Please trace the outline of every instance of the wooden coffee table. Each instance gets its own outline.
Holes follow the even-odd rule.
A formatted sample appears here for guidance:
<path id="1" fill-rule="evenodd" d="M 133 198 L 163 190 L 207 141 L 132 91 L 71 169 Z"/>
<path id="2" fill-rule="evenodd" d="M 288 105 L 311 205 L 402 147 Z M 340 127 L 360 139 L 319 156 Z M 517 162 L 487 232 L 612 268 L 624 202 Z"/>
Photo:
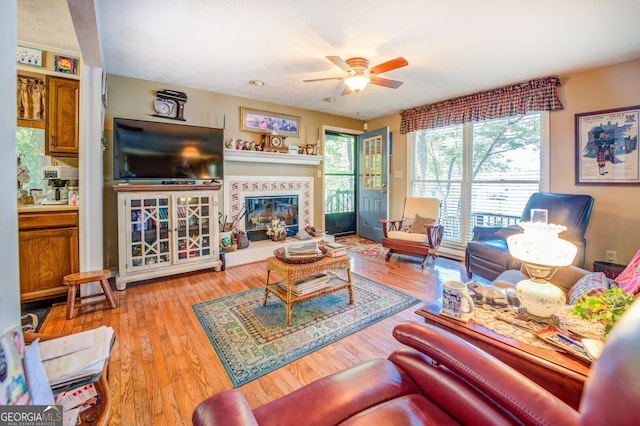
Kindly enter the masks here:
<path id="1" fill-rule="evenodd" d="M 332 293 L 344 289 L 348 290 L 349 296 L 349 304 L 353 304 L 352 278 L 351 277 L 350 264 L 351 258 L 347 255 L 337 257 L 330 257 L 326 256 L 319 260 L 312 263 L 300 264 L 296 264 L 286 263 L 274 256 L 267 258 L 266 262 L 267 272 L 263 305 L 265 307 L 269 293 L 273 294 L 284 302 L 286 311 L 286 325 L 290 325 L 291 321 L 291 311 L 294 304 L 325 294 Z M 325 271 L 332 269 L 346 269 L 347 273 L 347 280 L 333 280 L 326 287 L 310 293 L 297 296 L 292 293 L 292 285 L 297 281 L 315 273 Z M 271 271 L 277 272 L 283 280 L 286 285 L 286 290 L 279 285 L 279 281 L 274 283 L 270 283 L 270 277 Z"/>
<path id="2" fill-rule="evenodd" d="M 589 366 L 578 360 L 561 352 L 537 347 L 500 335 L 471 320 L 466 323 L 439 315 L 442 305 L 442 299 L 438 300 L 419 309 L 416 313 L 424 318 L 426 323 L 434 325 L 452 333 L 499 359 L 535 382 L 555 395 L 573 408 L 578 409 L 584 384 L 590 374 Z"/>

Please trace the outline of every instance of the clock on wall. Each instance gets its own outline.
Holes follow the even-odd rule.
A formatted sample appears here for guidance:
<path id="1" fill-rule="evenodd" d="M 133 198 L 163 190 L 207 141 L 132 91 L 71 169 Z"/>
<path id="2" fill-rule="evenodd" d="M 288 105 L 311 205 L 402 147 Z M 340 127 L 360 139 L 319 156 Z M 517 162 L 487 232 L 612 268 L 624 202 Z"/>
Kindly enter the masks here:
<path id="1" fill-rule="evenodd" d="M 153 103 L 154 108 L 157 116 L 168 118 L 171 118 L 176 105 L 175 101 L 167 99 L 155 99 Z"/>
<path id="2" fill-rule="evenodd" d="M 267 134 L 263 134 L 261 137 L 261 142 L 263 145 L 263 150 L 267 152 L 287 152 L 288 148 L 284 144 L 285 137 L 280 135 Z"/>
<path id="3" fill-rule="evenodd" d="M 156 112 L 153 116 L 173 119 L 175 120 L 186 121 L 184 117 L 184 109 L 187 99 L 187 95 L 183 92 L 165 89 L 165 90 L 155 92 L 158 98 L 153 100 L 153 107 Z"/>

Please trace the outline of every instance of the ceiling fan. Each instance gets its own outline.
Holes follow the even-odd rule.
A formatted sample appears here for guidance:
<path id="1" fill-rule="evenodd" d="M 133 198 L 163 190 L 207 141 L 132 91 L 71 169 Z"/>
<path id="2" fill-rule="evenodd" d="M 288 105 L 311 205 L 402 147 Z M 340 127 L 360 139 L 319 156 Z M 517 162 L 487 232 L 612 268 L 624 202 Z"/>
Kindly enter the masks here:
<path id="1" fill-rule="evenodd" d="M 345 77 L 333 77 L 316 79 L 302 80 L 305 82 L 311 82 L 329 80 L 343 80 L 346 86 L 341 95 L 346 95 L 354 92 L 357 93 L 364 89 L 369 84 L 373 84 L 396 89 L 401 86 L 404 82 L 378 77 L 376 75 L 386 72 L 408 65 L 408 61 L 404 57 L 399 57 L 388 61 L 373 67 L 369 69 L 369 60 L 357 57 L 345 60 L 337 56 L 326 56 L 327 59 L 340 68 L 349 74 Z"/>

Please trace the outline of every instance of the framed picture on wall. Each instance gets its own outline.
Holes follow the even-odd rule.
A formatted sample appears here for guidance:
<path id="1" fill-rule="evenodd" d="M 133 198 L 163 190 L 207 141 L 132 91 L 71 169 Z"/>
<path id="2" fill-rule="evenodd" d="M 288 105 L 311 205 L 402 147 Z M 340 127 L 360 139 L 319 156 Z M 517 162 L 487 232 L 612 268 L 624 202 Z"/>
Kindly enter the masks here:
<path id="1" fill-rule="evenodd" d="M 17 46 L 16 51 L 16 60 L 18 64 L 22 64 L 40 67 L 42 67 L 42 50 L 26 47 L 21 46 Z"/>
<path id="2" fill-rule="evenodd" d="M 240 113 L 241 131 L 264 133 L 270 133 L 274 132 L 283 136 L 288 136 L 299 137 L 300 125 L 300 117 L 276 113 L 271 112 L 240 107 Z"/>
<path id="3" fill-rule="evenodd" d="M 55 55 L 54 60 L 54 71 L 69 74 L 77 74 L 77 59 L 67 56 Z"/>
<path id="4" fill-rule="evenodd" d="M 575 133 L 576 155 L 575 180 L 576 185 L 600 185 L 613 184 L 618 185 L 627 184 L 636 185 L 640 184 L 640 156 L 638 147 L 640 112 L 640 106 L 633 106 L 599 111 L 575 114 Z"/>

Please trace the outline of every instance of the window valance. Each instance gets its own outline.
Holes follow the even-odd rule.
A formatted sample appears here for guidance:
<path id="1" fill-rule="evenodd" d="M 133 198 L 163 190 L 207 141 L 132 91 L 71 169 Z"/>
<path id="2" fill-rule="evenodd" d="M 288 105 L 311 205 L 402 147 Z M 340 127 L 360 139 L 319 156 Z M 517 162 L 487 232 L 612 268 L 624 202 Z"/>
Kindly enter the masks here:
<path id="1" fill-rule="evenodd" d="M 560 84 L 558 77 L 547 77 L 527 82 L 456 98 L 407 110 L 401 113 L 401 122 L 400 133 L 404 134 L 418 130 L 458 124 L 466 122 L 485 120 L 524 114 L 530 111 L 551 111 L 560 110 L 564 108 L 557 95 L 557 88 Z"/>

